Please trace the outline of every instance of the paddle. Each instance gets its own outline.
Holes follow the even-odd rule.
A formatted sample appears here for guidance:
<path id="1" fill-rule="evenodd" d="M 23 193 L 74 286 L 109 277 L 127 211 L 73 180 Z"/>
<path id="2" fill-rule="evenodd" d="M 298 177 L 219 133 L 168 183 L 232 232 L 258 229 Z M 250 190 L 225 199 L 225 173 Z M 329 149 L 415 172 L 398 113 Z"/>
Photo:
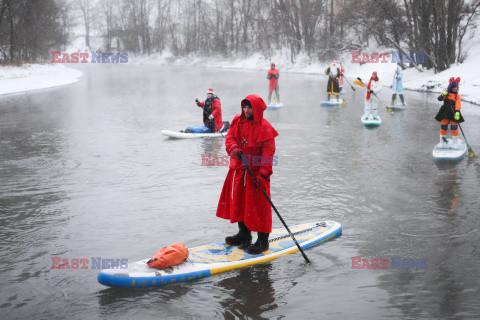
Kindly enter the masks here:
<path id="1" fill-rule="evenodd" d="M 213 124 L 218 131 L 222 136 L 223 137 L 225 137 L 218 127 L 216 125 L 214 121 L 212 120 L 214 119 L 209 119 L 210 122 L 211 120 Z M 209 115 L 204 108 L 205 107 L 201 107 L 203 106 L 197 104 L 198 106 L 202 108 L 203 112 L 207 115 L 208 118 Z"/>
<path id="2" fill-rule="evenodd" d="M 468 154 L 469 158 L 477 158 L 477 156 L 473 150 L 469 145 L 467 140 L 465 136 L 462 128 L 459 122 L 458 125 L 461 131 L 467 145 L 468 149 Z M 453 106 L 450 106 L 452 110 L 452 111 L 455 115 L 455 111 L 453 107 Z"/>
<path id="3" fill-rule="evenodd" d="M 262 192 L 274 210 L 286 229 L 298 248 L 307 263 L 310 263 L 310 261 L 297 241 L 287 225 L 276 208 L 267 194 L 263 188 Z M 255 187 L 257 187 L 257 179 L 248 165 L 243 152 L 240 151 L 241 156 L 243 164 L 246 168 L 249 173 L 250 173 L 254 180 Z"/>
<path id="4" fill-rule="evenodd" d="M 388 113 L 392 115 L 394 114 L 393 110 L 386 104 L 373 92 L 373 94 L 386 108 Z M 354 81 L 355 84 L 359 85 L 368 89 L 366 85 L 362 82 L 361 78 L 357 77 L 357 80 Z"/>
<path id="5" fill-rule="evenodd" d="M 467 145 L 468 149 L 468 155 L 470 158 L 474 157 L 472 158 L 477 158 L 477 156 L 470 146 L 469 145 L 467 140 L 465 136 L 462 128 L 459 122 L 458 125 L 461 131 Z"/>
<path id="6" fill-rule="evenodd" d="M 352 90 L 355 91 L 357 90 L 353 87 L 353 86 L 347 79 L 345 76 L 343 77 L 346 82 L 350 85 Z"/>

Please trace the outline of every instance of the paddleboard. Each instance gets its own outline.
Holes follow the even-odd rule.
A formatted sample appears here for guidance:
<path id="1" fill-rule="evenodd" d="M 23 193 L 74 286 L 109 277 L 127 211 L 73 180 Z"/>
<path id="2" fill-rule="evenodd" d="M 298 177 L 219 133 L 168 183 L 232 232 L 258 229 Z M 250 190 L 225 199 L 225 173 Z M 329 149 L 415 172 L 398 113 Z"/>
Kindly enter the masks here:
<path id="1" fill-rule="evenodd" d="M 403 106 L 401 103 L 395 103 L 395 104 L 390 106 L 391 109 L 395 109 L 402 110 L 407 109 L 408 105 L 406 102 Z"/>
<path id="2" fill-rule="evenodd" d="M 269 104 L 267 105 L 267 109 L 279 109 L 283 107 L 283 103 L 278 103 L 280 104 Z"/>
<path id="3" fill-rule="evenodd" d="M 382 122 L 380 116 L 376 116 L 378 117 L 375 119 L 370 115 L 369 117 L 365 117 L 365 115 L 362 115 L 361 120 L 362 124 L 366 126 L 379 126 Z"/>
<path id="4" fill-rule="evenodd" d="M 435 160 L 458 160 L 462 158 L 465 154 L 467 151 L 467 147 L 463 140 L 458 139 L 458 149 L 453 149 L 453 142 L 451 139 L 447 139 L 447 142 L 445 147 L 443 148 L 439 148 L 440 144 L 439 142 L 435 147 L 432 152 L 432 155 Z"/>
<path id="5" fill-rule="evenodd" d="M 322 106 L 339 106 L 337 105 L 342 104 L 346 102 L 342 99 L 337 100 L 339 101 L 333 100 L 327 101 L 323 101 L 319 104 Z"/>
<path id="6" fill-rule="evenodd" d="M 189 248 L 189 258 L 184 262 L 176 266 L 162 269 L 149 268 L 146 263 L 148 259 L 130 263 L 122 269 L 103 269 L 98 276 L 98 282 L 104 285 L 114 287 L 143 287 L 160 286 L 172 282 L 184 282 L 211 275 L 270 261 L 282 255 L 292 253 L 299 250 L 285 228 L 273 229 L 269 241 L 269 250 L 257 255 L 253 255 L 235 246 L 228 245 L 224 242 L 220 242 Z M 308 223 L 289 227 L 302 249 L 306 249 L 332 239 L 340 235 L 342 231 L 342 224 L 332 221 Z M 299 260 L 304 259 L 299 256 Z"/>
<path id="7" fill-rule="evenodd" d="M 204 138 L 211 138 L 224 137 L 228 133 L 228 129 L 226 132 L 219 133 L 221 132 L 211 133 L 189 133 L 178 131 L 162 130 L 161 132 L 162 134 L 171 138 L 182 139 Z"/>

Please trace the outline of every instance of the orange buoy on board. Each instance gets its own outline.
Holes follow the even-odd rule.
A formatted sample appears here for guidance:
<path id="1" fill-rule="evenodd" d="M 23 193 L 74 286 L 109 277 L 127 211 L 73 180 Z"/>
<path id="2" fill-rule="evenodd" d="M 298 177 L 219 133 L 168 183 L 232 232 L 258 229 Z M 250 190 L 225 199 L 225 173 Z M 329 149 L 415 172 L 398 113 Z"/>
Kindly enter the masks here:
<path id="1" fill-rule="evenodd" d="M 170 266 L 174 266 L 179 264 L 185 261 L 189 257 L 189 252 L 185 245 L 181 243 L 175 243 L 171 245 L 163 248 L 153 255 L 147 263 L 148 266 L 154 268 L 162 269 Z"/>

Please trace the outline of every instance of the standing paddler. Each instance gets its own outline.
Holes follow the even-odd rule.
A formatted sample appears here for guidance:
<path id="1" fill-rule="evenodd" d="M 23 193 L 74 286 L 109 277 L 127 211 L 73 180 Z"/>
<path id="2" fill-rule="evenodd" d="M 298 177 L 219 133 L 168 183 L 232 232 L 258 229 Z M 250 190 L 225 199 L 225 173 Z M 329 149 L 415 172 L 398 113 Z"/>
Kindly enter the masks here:
<path id="1" fill-rule="evenodd" d="M 268 71 L 267 76 L 268 81 L 269 79 L 269 87 L 268 102 L 269 106 L 271 103 L 271 99 L 273 91 L 275 91 L 276 104 L 280 104 L 279 87 L 278 83 L 279 75 L 279 71 L 280 70 L 276 69 L 275 63 L 271 63 L 271 67 Z"/>
<path id="2" fill-rule="evenodd" d="M 335 98 L 338 103 L 340 89 L 339 88 L 339 78 L 341 73 L 339 68 L 338 65 L 338 61 L 332 61 L 331 65 L 325 70 L 325 74 L 328 76 L 327 89 L 327 97 L 328 101 L 330 101 L 330 97 L 331 95 L 335 97 Z"/>
<path id="3" fill-rule="evenodd" d="M 238 223 L 239 231 L 236 235 L 225 238 L 226 244 L 238 246 L 252 254 L 258 254 L 269 249 L 268 239 L 272 228 L 272 208 L 261 190 L 263 189 L 270 198 L 270 177 L 272 173 L 273 158 L 275 151 L 275 138 L 278 134 L 268 121 L 263 118 L 263 113 L 267 106 L 260 96 L 251 93 L 241 103 L 242 114 L 234 116 L 226 138 L 226 150 L 230 157 L 229 171 L 225 180 L 219 202 L 216 215 L 221 218 L 228 219 L 232 223 Z M 253 178 L 247 171 L 242 159 L 243 155 L 257 180 L 256 186 Z M 258 238 L 255 244 L 251 244 L 252 238 L 251 231 L 257 231 Z"/>
<path id="4" fill-rule="evenodd" d="M 378 106 L 380 102 L 377 95 L 382 89 L 382 85 L 376 71 L 373 71 L 372 75 L 370 79 L 366 88 L 367 89 L 366 93 L 365 102 L 364 113 L 364 117 L 367 118 L 372 114 L 373 120 L 378 119 Z"/>
<path id="5" fill-rule="evenodd" d="M 392 87 L 392 100 L 391 107 L 394 107 L 397 94 L 399 95 L 402 105 L 402 107 L 405 107 L 405 105 L 403 93 L 403 82 L 402 84 L 403 74 L 401 68 L 397 65 L 393 78 Z"/>
<path id="6" fill-rule="evenodd" d="M 458 89 L 460 81 L 460 77 L 455 78 L 451 77 L 449 81 L 447 91 L 442 93 L 438 98 L 438 100 L 443 102 L 443 104 L 435 118 L 437 121 L 441 122 L 440 133 L 440 148 L 445 148 L 447 145 L 447 141 L 446 137 L 449 124 L 453 142 L 453 148 L 458 150 L 458 129 L 459 123 L 463 122 L 464 118 L 461 114 L 461 98 Z"/>

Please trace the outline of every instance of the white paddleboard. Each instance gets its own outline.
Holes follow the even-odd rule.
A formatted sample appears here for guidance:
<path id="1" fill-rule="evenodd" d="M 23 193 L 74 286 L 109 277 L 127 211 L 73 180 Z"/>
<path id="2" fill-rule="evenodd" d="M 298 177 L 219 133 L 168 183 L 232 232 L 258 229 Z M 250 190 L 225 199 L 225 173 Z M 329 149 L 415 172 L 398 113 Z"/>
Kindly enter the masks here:
<path id="1" fill-rule="evenodd" d="M 267 105 L 267 109 L 279 109 L 283 107 L 283 103 L 279 103 L 277 104 L 269 104 Z"/>
<path id="2" fill-rule="evenodd" d="M 366 126 L 379 126 L 382 122 L 382 121 L 380 117 L 381 116 L 377 116 L 377 117 L 375 120 L 372 115 L 370 115 L 367 117 L 364 116 L 366 115 L 362 115 L 361 120 L 362 124 Z"/>
<path id="3" fill-rule="evenodd" d="M 120 266 L 115 269 L 103 269 L 98 276 L 98 281 L 104 285 L 114 287 L 143 287 L 160 286 L 171 282 L 188 281 L 207 276 L 273 260 L 284 254 L 290 254 L 296 252 L 298 248 L 284 227 L 272 230 L 269 241 L 269 250 L 257 255 L 250 254 L 237 246 L 230 246 L 224 242 L 220 242 L 189 248 L 189 258 L 184 262 L 176 266 L 162 269 L 150 268 L 147 264 L 147 259 Z M 307 223 L 289 227 L 302 249 L 306 249 L 337 237 L 342 233 L 342 227 L 340 223 L 332 221 Z M 302 263 L 302 257 L 298 256 L 298 263 Z"/>
<path id="4" fill-rule="evenodd" d="M 322 106 L 339 106 L 337 105 L 342 104 L 346 102 L 343 99 L 333 100 L 334 99 L 327 101 L 323 101 L 319 104 Z"/>
<path id="5" fill-rule="evenodd" d="M 228 133 L 228 129 L 226 132 L 219 133 L 221 132 L 211 133 L 187 133 L 178 131 L 162 130 L 161 133 L 166 136 L 171 138 L 182 139 L 206 138 L 213 138 L 224 137 Z"/>
<path id="6" fill-rule="evenodd" d="M 465 154 L 467 151 L 467 147 L 463 140 L 458 139 L 458 148 L 456 149 L 453 148 L 453 142 L 451 139 L 447 139 L 447 142 L 445 147 L 443 148 L 439 148 L 440 144 L 439 142 L 435 147 L 432 152 L 432 155 L 435 160 L 458 160 L 462 158 Z"/>

